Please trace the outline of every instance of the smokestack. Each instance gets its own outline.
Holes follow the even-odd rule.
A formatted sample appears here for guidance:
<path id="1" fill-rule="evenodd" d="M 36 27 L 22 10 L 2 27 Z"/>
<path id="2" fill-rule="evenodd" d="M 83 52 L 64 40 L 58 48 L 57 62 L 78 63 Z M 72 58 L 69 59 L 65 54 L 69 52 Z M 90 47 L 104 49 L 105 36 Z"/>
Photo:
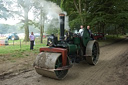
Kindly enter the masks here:
<path id="1" fill-rule="evenodd" d="M 65 19 L 65 14 L 61 13 L 60 15 L 59 13 L 60 19 L 60 40 L 62 40 L 63 42 L 64 38 L 64 31 Z"/>

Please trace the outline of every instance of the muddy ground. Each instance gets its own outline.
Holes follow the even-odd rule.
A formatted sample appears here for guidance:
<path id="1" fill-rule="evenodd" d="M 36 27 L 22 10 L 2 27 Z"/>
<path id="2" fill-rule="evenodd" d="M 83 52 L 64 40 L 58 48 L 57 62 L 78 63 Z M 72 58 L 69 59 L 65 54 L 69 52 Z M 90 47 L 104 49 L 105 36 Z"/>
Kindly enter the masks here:
<path id="1" fill-rule="evenodd" d="M 33 54 L 33 52 L 30 57 L 17 60 L 17 62 L 11 63 L 8 62 L 0 63 L 0 85 L 128 85 L 128 39 L 125 39 L 125 40 L 106 46 L 101 47 L 100 50 L 101 52 L 99 62 L 96 66 L 91 66 L 86 63 L 87 62 L 82 62 L 78 64 L 76 62 L 73 66 L 69 71 L 65 79 L 61 80 L 57 80 L 41 76 L 36 73 L 32 66 L 32 64 L 37 54 Z M 5 58 L 2 59 L 6 59 L 6 55 Z"/>

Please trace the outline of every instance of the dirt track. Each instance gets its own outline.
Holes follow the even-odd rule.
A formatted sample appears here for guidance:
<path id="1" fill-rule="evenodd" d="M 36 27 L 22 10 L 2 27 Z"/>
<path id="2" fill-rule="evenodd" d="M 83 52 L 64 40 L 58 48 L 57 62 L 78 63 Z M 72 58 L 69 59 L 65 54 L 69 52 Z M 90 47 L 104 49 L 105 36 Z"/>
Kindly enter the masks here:
<path id="1" fill-rule="evenodd" d="M 0 85 L 128 85 L 128 39 L 124 40 L 115 44 L 110 45 L 108 46 L 102 47 L 100 48 L 101 52 L 99 62 L 96 66 L 91 66 L 86 63 L 87 62 L 82 62 L 78 64 L 75 63 L 74 65 L 69 71 L 65 79 L 61 80 L 49 79 L 51 78 L 43 77 L 41 76 L 36 73 L 35 70 L 29 71 L 13 77 L 11 77 L 8 79 L 0 80 Z"/>

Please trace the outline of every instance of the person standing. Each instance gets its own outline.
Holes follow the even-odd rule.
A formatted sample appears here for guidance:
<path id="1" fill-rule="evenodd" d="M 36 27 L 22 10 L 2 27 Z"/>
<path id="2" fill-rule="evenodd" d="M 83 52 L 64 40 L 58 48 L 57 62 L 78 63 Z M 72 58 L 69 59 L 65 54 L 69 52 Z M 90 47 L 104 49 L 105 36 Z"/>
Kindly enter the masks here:
<path id="1" fill-rule="evenodd" d="M 90 26 L 88 24 L 87 28 L 90 35 L 91 37 L 92 32 L 91 34 Z"/>
<path id="2" fill-rule="evenodd" d="M 88 24 L 87 29 L 92 40 L 94 40 L 92 33 L 90 29 L 90 26 Z"/>
<path id="3" fill-rule="evenodd" d="M 82 37 L 83 35 L 84 29 L 82 24 L 80 27 L 80 28 L 79 32 Z"/>
<path id="4" fill-rule="evenodd" d="M 30 37 L 29 35 L 30 43 L 30 50 L 33 50 L 34 45 L 35 37 L 33 32 L 32 31 Z"/>

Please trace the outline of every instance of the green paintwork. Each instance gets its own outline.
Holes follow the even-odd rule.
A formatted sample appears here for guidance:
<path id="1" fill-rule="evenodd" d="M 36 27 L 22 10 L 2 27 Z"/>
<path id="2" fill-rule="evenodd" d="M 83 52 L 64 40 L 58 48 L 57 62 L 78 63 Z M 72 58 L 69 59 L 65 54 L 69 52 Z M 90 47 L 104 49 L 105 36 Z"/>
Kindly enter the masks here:
<path id="1" fill-rule="evenodd" d="M 71 53 L 71 54 L 76 52 L 77 50 L 77 45 L 72 44 L 68 44 L 69 53 Z"/>
<path id="2" fill-rule="evenodd" d="M 83 38 L 82 36 L 83 40 L 83 43 L 86 48 L 87 44 L 91 39 L 90 35 L 87 29 L 84 29 Z"/>
<path id="3" fill-rule="evenodd" d="M 81 49 L 80 44 L 81 44 L 81 40 L 80 37 L 74 37 L 73 42 L 74 40 L 74 44 L 68 44 L 68 50 L 70 54 L 77 52 L 76 51 Z M 83 40 L 82 41 L 84 46 L 86 47 L 88 42 L 91 40 L 90 34 L 89 33 L 87 29 L 84 29 L 83 37 L 82 38 Z"/>
<path id="4" fill-rule="evenodd" d="M 76 37 L 72 40 L 74 40 L 74 44 L 80 44 L 80 37 Z"/>

